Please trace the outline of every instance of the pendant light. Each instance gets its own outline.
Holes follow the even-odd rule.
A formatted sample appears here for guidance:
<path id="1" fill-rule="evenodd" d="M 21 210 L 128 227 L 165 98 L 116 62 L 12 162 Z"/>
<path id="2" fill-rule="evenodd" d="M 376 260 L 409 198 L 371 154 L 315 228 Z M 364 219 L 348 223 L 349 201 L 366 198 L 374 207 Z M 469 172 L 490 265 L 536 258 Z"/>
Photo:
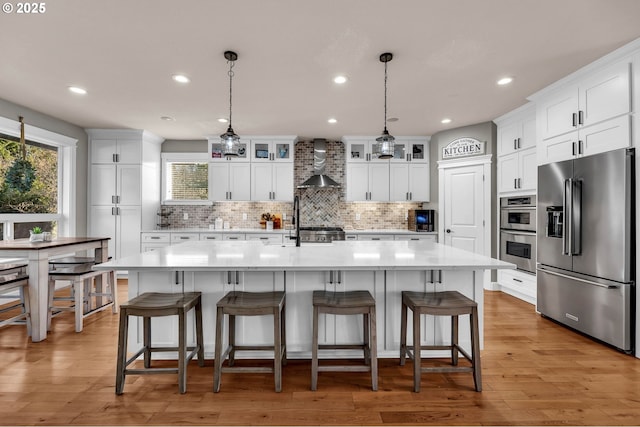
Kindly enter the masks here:
<path id="1" fill-rule="evenodd" d="M 387 119 L 387 63 L 393 59 L 393 54 L 388 52 L 380 55 L 380 61 L 384 63 L 384 68 L 385 72 L 384 77 L 384 129 L 380 137 L 376 138 L 376 143 L 374 146 L 374 155 L 381 159 L 389 159 L 393 157 L 395 145 L 395 138 L 391 135 L 389 133 L 386 127 Z"/>
<path id="2" fill-rule="evenodd" d="M 229 125 L 227 130 L 224 134 L 220 135 L 222 146 L 222 151 L 225 156 L 238 156 L 239 152 L 239 142 L 240 138 L 235 133 L 232 127 L 232 80 L 234 75 L 233 68 L 238 57 L 236 53 L 232 51 L 225 51 L 224 56 L 227 60 L 229 67 L 228 76 L 229 74 Z"/>

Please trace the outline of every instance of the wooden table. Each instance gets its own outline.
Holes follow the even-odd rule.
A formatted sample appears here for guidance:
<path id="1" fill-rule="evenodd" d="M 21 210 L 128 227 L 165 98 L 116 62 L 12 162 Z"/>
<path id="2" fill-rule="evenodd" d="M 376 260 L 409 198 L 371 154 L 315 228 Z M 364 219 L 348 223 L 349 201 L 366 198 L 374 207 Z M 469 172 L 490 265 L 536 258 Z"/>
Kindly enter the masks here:
<path id="1" fill-rule="evenodd" d="M 21 239 L 0 241 L 0 257 L 16 257 L 28 259 L 27 272 L 29 276 L 29 285 L 32 331 L 32 342 L 38 342 L 44 340 L 47 334 L 48 286 L 48 280 L 49 260 L 52 256 L 75 253 L 75 252 L 93 249 L 96 262 L 106 262 L 108 258 L 108 237 L 60 237 L 48 242 L 29 242 L 29 239 Z M 100 276 L 95 280 L 101 280 Z"/>

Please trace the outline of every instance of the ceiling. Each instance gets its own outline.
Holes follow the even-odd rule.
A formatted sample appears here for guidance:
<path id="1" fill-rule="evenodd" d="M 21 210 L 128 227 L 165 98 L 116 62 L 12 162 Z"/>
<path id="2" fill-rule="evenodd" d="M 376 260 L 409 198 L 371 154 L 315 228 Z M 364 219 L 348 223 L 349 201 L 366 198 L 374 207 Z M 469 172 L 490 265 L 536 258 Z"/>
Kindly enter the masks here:
<path id="1" fill-rule="evenodd" d="M 399 120 L 387 123 L 391 135 L 432 135 L 443 130 L 492 120 L 527 102 L 525 97 L 640 36 L 640 0 L 365 0 L 235 0 L 226 2 L 207 0 L 58 0 L 47 2 L 44 14 L 2 13 L 0 47 L 0 98 L 86 128 L 143 128 L 167 139 L 192 140 L 223 133 L 228 126 L 216 120 L 229 114 L 229 79 L 224 50 L 237 51 L 233 83 L 233 129 L 240 135 L 291 135 L 337 139 L 344 135 L 379 135 L 384 125 L 384 67 L 379 54 L 389 51 L 395 56 L 388 64 L 388 117 Z M 171 77 L 180 72 L 191 78 L 190 84 L 177 84 Z M 515 79 L 509 86 L 496 86 L 496 81 L 507 74 Z M 67 90 L 72 84 L 87 89 L 87 95 L 76 95 Z M 346 85 L 336 85 L 331 79 L 340 73 L 349 77 Z M 445 116 L 453 120 L 447 125 L 439 123 Z M 338 120 L 334 125 L 326 122 L 332 117 Z M 161 120 L 168 115 L 173 121 Z"/>

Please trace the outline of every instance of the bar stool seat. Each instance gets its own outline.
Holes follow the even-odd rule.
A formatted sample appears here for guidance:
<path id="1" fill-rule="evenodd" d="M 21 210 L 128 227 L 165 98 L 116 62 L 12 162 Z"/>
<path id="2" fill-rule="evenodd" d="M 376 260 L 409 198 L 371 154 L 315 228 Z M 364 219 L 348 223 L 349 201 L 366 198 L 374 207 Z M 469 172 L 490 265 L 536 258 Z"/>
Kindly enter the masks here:
<path id="1" fill-rule="evenodd" d="M 406 356 L 414 360 L 414 392 L 420 392 L 421 372 L 472 372 L 476 391 L 482 391 L 477 303 L 456 291 L 426 292 L 418 292 L 402 291 L 400 365 L 404 365 Z M 451 316 L 451 345 L 421 345 L 420 316 L 426 314 L 437 316 Z M 422 366 L 421 350 L 450 350 L 452 366 L 448 367 L 430 367 Z M 458 344 L 458 315 L 470 315 L 471 348 L 471 356 Z M 413 311 L 413 352 L 407 345 L 407 322 L 408 308 Z M 471 367 L 463 366 L 457 366 L 459 353 L 471 363 Z"/>
<path id="2" fill-rule="evenodd" d="M 313 310 L 312 367 L 311 390 L 317 390 L 318 371 L 359 372 L 371 372 L 371 382 L 373 391 L 378 390 L 378 375 L 375 300 L 369 291 L 332 292 L 328 291 L 313 291 Z M 318 321 L 321 313 L 341 315 L 363 315 L 363 343 L 353 344 L 318 344 Z M 365 362 L 364 366 L 344 365 L 329 365 L 319 366 L 318 351 L 325 349 L 363 349 Z"/>
<path id="3" fill-rule="evenodd" d="M 93 263 L 70 264 L 66 267 L 49 271 L 48 307 L 47 319 L 48 329 L 51 330 L 51 320 L 54 313 L 64 311 L 73 311 L 75 316 L 75 331 L 80 333 L 83 329 L 83 318 L 111 307 L 114 314 L 118 313 L 118 303 L 117 280 L 114 270 L 106 271 L 91 270 Z M 108 277 L 107 283 L 108 291 L 94 288 L 93 279 L 99 276 Z M 55 291 L 69 287 L 72 289 L 70 297 L 55 297 Z M 66 286 L 56 288 L 56 281 L 69 281 Z M 67 300 L 73 303 L 69 305 L 59 305 L 54 303 Z M 96 307 L 92 303 L 92 297 L 96 297 Z M 103 304 L 102 297 L 108 297 L 108 301 Z"/>
<path id="4" fill-rule="evenodd" d="M 150 292 L 139 295 L 120 306 L 120 315 L 115 393 L 119 395 L 123 393 L 126 375 L 161 374 L 178 373 L 179 393 L 186 393 L 187 364 L 197 354 L 199 367 L 204 367 L 204 354 L 201 292 L 169 293 L 156 293 Z M 177 315 L 179 322 L 177 347 L 153 347 L 151 341 L 151 318 Z M 129 359 L 127 359 L 128 324 L 130 316 L 143 317 L 143 347 Z M 152 352 L 178 351 L 178 366 L 174 368 L 151 368 L 151 358 Z M 195 312 L 196 346 L 187 346 L 186 315 L 192 308 Z M 144 369 L 127 369 L 140 355 L 144 355 Z"/>
<path id="5" fill-rule="evenodd" d="M 228 293 L 221 299 L 217 303 L 216 335 L 214 371 L 214 392 L 220 392 L 221 378 L 223 372 L 239 372 L 260 373 L 265 372 L 274 373 L 275 391 L 280 393 L 282 389 L 282 365 L 286 365 L 286 332 L 285 325 L 286 311 L 285 292 L 280 291 L 270 292 L 246 292 L 234 291 Z M 235 328 L 235 316 L 257 316 L 259 315 L 273 315 L 274 319 L 273 329 L 274 333 L 274 346 L 254 345 L 236 345 Z M 249 351 L 251 350 L 269 350 L 274 352 L 274 359 L 273 368 L 267 367 L 234 367 L 236 351 Z M 224 318 L 225 313 L 229 316 L 228 329 L 228 345 L 223 352 Z M 222 366 L 228 355 L 229 359 L 228 366 Z"/>
<path id="6" fill-rule="evenodd" d="M 27 335 L 31 336 L 31 328 L 28 281 L 28 276 L 26 273 L 26 264 L 0 264 L 0 298 L 16 300 L 14 295 L 6 295 L 9 293 L 13 294 L 17 289 L 18 293 L 18 300 L 10 305 L 4 307 L 0 309 L 0 313 L 12 311 L 19 308 L 19 313 L 9 318 L 0 321 L 0 327 L 6 326 L 21 321 L 26 322 L 27 331 Z"/>

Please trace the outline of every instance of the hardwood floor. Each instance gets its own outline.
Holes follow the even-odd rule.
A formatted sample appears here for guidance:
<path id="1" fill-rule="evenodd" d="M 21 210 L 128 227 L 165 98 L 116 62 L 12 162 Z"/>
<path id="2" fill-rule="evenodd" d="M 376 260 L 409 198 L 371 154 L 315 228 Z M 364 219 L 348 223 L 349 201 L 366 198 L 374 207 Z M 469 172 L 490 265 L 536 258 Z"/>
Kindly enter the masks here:
<path id="1" fill-rule="evenodd" d="M 378 392 L 371 391 L 368 373 L 320 373 L 317 393 L 310 391 L 310 361 L 290 360 L 283 372 L 283 393 L 274 393 L 272 374 L 223 374 L 221 393 L 213 394 L 213 363 L 210 359 L 202 369 L 194 361 L 189 365 L 187 394 L 179 395 L 176 375 L 130 376 L 122 396 L 114 394 L 118 316 L 106 311 L 85 319 L 84 332 L 74 333 L 73 316 L 69 313 L 54 319 L 53 330 L 46 341 L 32 344 L 26 337 L 24 326 L 11 326 L 0 330 L 0 425 L 400 425 L 638 425 L 640 421 L 640 361 L 568 330 L 536 315 L 533 306 L 498 292 L 485 292 L 485 347 L 482 352 L 483 392 L 474 392 L 472 375 L 467 373 L 423 375 L 421 393 L 412 393 L 412 366 L 410 361 L 402 368 L 396 359 L 381 359 Z M 120 281 L 121 299 L 126 300 L 126 281 Z"/>

